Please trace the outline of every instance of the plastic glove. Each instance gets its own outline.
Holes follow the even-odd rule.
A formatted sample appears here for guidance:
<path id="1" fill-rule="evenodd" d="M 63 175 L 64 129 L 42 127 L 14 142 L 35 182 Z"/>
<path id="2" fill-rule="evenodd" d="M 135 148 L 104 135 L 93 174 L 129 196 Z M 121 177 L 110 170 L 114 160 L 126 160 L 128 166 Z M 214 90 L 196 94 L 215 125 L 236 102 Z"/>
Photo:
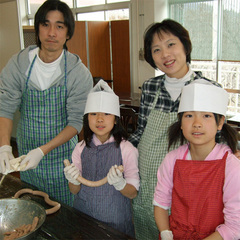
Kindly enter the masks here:
<path id="1" fill-rule="evenodd" d="M 64 168 L 64 173 L 67 180 L 71 183 L 75 185 L 80 185 L 80 182 L 75 179 L 79 178 L 77 177 L 80 176 L 80 173 L 76 166 L 72 163 L 71 165 Z"/>
<path id="2" fill-rule="evenodd" d="M 126 186 L 126 181 L 123 177 L 123 176 L 122 172 L 118 169 L 117 170 L 117 165 L 111 167 L 108 174 L 107 175 L 108 182 L 109 184 L 114 186 L 116 190 L 121 191 L 123 188 L 124 190 L 125 184 Z"/>
<path id="3" fill-rule="evenodd" d="M 9 172 L 20 171 L 25 171 L 25 166 L 26 168 L 27 163 L 24 165 L 20 166 L 20 165 L 22 161 L 26 156 L 27 155 L 23 155 L 17 158 L 14 158 L 10 160 L 10 167 L 11 171 Z"/>
<path id="4" fill-rule="evenodd" d="M 43 158 L 44 154 L 40 148 L 36 148 L 36 149 L 31 150 L 22 161 L 20 165 L 20 167 L 26 164 L 27 162 L 27 165 L 24 170 L 35 169 L 38 165 L 41 159 Z"/>
<path id="5" fill-rule="evenodd" d="M 9 161 L 14 158 L 13 154 L 12 153 L 12 147 L 8 145 L 4 145 L 0 147 L 0 173 L 4 174 L 5 175 L 9 173 L 10 169 L 10 163 Z"/>
<path id="6" fill-rule="evenodd" d="M 164 240 L 173 240 L 173 236 L 172 231 L 166 230 L 162 231 L 161 232 L 161 239 Z"/>

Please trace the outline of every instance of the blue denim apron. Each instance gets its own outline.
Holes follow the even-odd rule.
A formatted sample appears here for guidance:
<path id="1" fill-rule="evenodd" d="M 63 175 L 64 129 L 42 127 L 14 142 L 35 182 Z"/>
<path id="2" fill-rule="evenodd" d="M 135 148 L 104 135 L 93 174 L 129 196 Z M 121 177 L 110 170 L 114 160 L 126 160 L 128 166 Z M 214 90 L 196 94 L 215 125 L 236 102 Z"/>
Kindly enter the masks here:
<path id="1" fill-rule="evenodd" d="M 74 202 L 74 207 L 84 213 L 95 218 L 120 231 L 131 236 L 134 236 L 134 230 L 132 220 L 131 200 L 124 196 L 111 185 L 107 183 L 102 186 L 98 187 L 88 187 L 82 184 L 79 192 L 76 196 Z M 106 177 L 108 173 L 110 168 L 114 165 L 122 165 L 122 156 L 120 147 L 116 147 L 114 142 L 96 146 L 92 143 L 90 144 L 91 148 L 85 147 L 81 155 L 82 163 L 82 176 L 87 179 L 92 181 L 96 181 Z"/>

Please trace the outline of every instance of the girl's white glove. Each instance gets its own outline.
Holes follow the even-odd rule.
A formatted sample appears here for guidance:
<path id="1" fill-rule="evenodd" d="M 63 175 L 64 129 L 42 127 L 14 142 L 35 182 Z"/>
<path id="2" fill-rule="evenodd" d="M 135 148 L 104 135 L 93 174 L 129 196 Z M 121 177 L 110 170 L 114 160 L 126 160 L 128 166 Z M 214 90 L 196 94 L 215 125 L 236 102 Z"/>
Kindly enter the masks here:
<path id="1" fill-rule="evenodd" d="M 12 147 L 8 145 L 4 145 L 0 147 L 0 173 L 5 174 L 5 175 L 9 173 L 10 169 L 10 160 L 14 158 L 13 154 L 12 153 Z"/>
<path id="2" fill-rule="evenodd" d="M 76 166 L 72 163 L 72 164 L 64 168 L 64 173 L 67 180 L 71 183 L 75 185 L 80 185 L 80 183 L 77 179 L 79 175 L 80 177 L 80 173 Z"/>
<path id="3" fill-rule="evenodd" d="M 40 148 L 36 148 L 36 149 L 31 150 L 22 161 L 20 165 L 20 167 L 26 164 L 27 163 L 26 167 L 25 167 L 24 171 L 31 169 L 35 169 L 38 165 L 40 161 L 44 156 L 44 154 Z"/>
<path id="4" fill-rule="evenodd" d="M 122 172 L 118 169 L 117 170 L 117 165 L 111 167 L 108 174 L 107 175 L 108 182 L 109 184 L 114 186 L 116 190 L 121 191 L 123 188 L 124 190 L 125 184 L 126 186 L 126 181 L 123 177 L 123 176 Z"/>
<path id="5" fill-rule="evenodd" d="M 173 236 L 172 231 L 166 230 L 162 231 L 161 232 L 161 239 L 164 240 L 173 240 Z"/>

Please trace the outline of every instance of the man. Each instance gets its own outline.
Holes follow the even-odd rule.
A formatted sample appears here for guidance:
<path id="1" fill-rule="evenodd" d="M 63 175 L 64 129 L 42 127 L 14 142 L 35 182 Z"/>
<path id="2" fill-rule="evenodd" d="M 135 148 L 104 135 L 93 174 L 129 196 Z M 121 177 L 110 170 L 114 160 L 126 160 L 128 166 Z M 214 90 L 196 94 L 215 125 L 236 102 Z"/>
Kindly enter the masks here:
<path id="1" fill-rule="evenodd" d="M 73 36 L 75 23 L 71 10 L 65 3 L 57 0 L 47 0 L 37 11 L 34 24 L 37 42 L 37 46 L 31 46 L 21 51 L 16 55 L 12 57 L 0 75 L 0 172 L 4 174 L 8 173 L 10 169 L 10 165 L 9 160 L 13 158 L 10 141 L 13 122 L 12 121 L 14 112 L 19 108 L 21 115 L 19 124 L 17 130 L 17 141 L 19 156 L 26 155 L 21 163 L 22 167 L 26 165 L 23 172 L 20 172 L 21 179 L 36 186 L 58 200 L 66 203 L 72 205 L 73 197 L 69 191 L 67 182 L 63 173 L 63 159 L 71 159 L 71 154 L 77 142 L 77 133 L 79 133 L 82 127 L 82 118 L 87 96 L 93 84 L 92 76 L 86 67 L 84 66 L 79 57 L 67 51 L 66 42 Z"/>

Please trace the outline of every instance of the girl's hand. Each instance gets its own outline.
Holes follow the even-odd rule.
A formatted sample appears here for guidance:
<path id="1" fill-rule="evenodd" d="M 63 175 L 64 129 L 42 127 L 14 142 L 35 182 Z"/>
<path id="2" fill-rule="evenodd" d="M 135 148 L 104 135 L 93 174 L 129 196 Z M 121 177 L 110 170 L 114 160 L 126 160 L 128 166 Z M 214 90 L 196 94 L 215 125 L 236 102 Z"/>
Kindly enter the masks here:
<path id="1" fill-rule="evenodd" d="M 172 231 L 166 230 L 162 231 L 161 232 L 161 239 L 164 240 L 173 240 L 173 236 Z"/>
<path id="2" fill-rule="evenodd" d="M 118 169 L 117 170 L 117 165 L 111 167 L 108 174 L 107 175 L 107 179 L 109 184 L 114 186 L 116 190 L 120 191 L 123 190 L 126 185 L 126 181 L 123 177 L 123 176 L 122 172 Z"/>
<path id="3" fill-rule="evenodd" d="M 72 163 L 72 164 L 64 168 L 64 173 L 67 180 L 71 183 L 75 185 L 80 185 L 80 183 L 77 179 L 80 175 L 80 173 L 76 166 Z"/>

